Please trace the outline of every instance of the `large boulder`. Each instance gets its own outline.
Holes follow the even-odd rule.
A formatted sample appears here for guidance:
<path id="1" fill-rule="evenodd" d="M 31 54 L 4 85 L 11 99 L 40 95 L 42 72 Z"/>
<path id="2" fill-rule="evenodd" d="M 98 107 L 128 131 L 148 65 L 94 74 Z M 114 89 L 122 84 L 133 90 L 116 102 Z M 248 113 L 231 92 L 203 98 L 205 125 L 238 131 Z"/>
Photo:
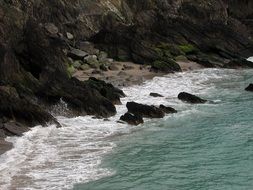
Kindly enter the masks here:
<path id="1" fill-rule="evenodd" d="M 120 117 L 120 120 L 124 121 L 131 125 L 138 125 L 144 123 L 143 118 L 141 116 L 132 114 L 127 112 L 127 113 Z"/>
<path id="2" fill-rule="evenodd" d="M 84 58 L 84 57 L 88 56 L 88 53 L 84 51 L 77 49 L 73 48 L 68 52 L 68 56 L 75 60 L 83 60 Z"/>
<path id="3" fill-rule="evenodd" d="M 90 87 L 95 89 L 99 91 L 100 93 L 114 104 L 121 104 L 120 98 L 125 97 L 125 95 L 123 91 L 115 87 L 111 84 L 105 82 L 101 80 L 97 79 L 93 77 L 90 77 L 88 81 L 85 82 L 90 86 Z"/>
<path id="4" fill-rule="evenodd" d="M 144 105 L 145 104 L 140 104 L 133 102 L 128 102 L 126 106 L 129 112 L 133 114 L 138 115 L 142 117 L 149 118 L 162 118 L 166 115 L 165 114 L 161 109 L 154 106 Z"/>
<path id="5" fill-rule="evenodd" d="M 244 90 L 249 91 L 253 91 L 253 84 L 251 84 Z"/>
<path id="6" fill-rule="evenodd" d="M 203 99 L 202 99 L 196 96 L 189 93 L 183 92 L 181 92 L 178 96 L 179 99 L 185 102 L 195 104 L 200 104 L 205 103 L 208 101 Z"/>

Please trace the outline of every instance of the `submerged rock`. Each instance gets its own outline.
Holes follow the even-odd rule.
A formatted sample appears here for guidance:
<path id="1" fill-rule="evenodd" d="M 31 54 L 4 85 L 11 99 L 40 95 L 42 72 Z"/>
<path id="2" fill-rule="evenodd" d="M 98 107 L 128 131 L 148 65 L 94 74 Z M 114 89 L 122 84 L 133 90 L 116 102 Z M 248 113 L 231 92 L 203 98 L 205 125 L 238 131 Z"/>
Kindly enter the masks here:
<path id="1" fill-rule="evenodd" d="M 185 102 L 191 103 L 194 104 L 198 104 L 205 103 L 208 101 L 203 99 L 202 99 L 196 96 L 185 92 L 181 92 L 178 96 L 179 99 Z"/>
<path id="2" fill-rule="evenodd" d="M 177 113 L 177 112 L 174 108 L 165 106 L 164 105 L 160 105 L 159 107 L 164 113 L 168 114 Z"/>
<path id="3" fill-rule="evenodd" d="M 127 113 L 120 117 L 120 120 L 124 121 L 131 125 L 138 125 L 144 123 L 144 122 L 142 117 L 134 114 L 132 114 L 128 112 Z"/>
<path id="4" fill-rule="evenodd" d="M 142 117 L 149 118 L 163 118 L 165 115 L 163 111 L 161 109 L 154 106 L 144 105 L 145 104 L 140 104 L 133 102 L 128 102 L 126 106 L 128 108 L 128 112 L 132 113 L 133 114 L 138 115 Z"/>
<path id="5" fill-rule="evenodd" d="M 150 93 L 150 96 L 155 97 L 165 97 L 161 95 L 162 94 L 156 93 Z"/>
<path id="6" fill-rule="evenodd" d="M 249 91 L 253 91 L 253 84 L 251 84 L 244 90 Z"/>

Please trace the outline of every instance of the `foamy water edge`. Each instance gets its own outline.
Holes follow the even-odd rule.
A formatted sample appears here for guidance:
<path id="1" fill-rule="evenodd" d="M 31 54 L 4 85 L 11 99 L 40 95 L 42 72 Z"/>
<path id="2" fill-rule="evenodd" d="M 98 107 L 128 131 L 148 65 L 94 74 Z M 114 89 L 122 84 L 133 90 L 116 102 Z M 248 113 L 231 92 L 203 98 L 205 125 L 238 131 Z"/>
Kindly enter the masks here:
<path id="1" fill-rule="evenodd" d="M 122 99 L 122 105 L 117 106 L 117 114 L 108 121 L 101 119 L 94 119 L 90 116 L 71 118 L 58 117 L 59 122 L 64 126 L 58 129 L 53 126 L 47 127 L 37 126 L 27 133 L 22 137 L 8 137 L 7 140 L 14 143 L 14 148 L 0 157 L 0 185 L 1 189 L 42 189 L 71 189 L 75 183 L 84 183 L 111 175 L 115 172 L 107 168 L 101 168 L 100 164 L 104 156 L 112 151 L 116 146 L 112 137 L 116 135 L 127 134 L 143 126 L 134 127 L 123 124 L 117 123 L 118 118 L 127 111 L 125 106 L 128 101 L 135 101 L 139 103 L 152 104 L 158 105 L 162 104 L 174 107 L 180 111 L 178 116 L 182 117 L 185 109 L 185 114 L 190 111 L 194 111 L 194 109 L 178 100 L 177 96 L 181 91 L 185 91 L 200 95 L 206 94 L 207 91 L 215 87 L 209 81 L 221 80 L 234 74 L 235 70 L 204 69 L 204 70 L 179 73 L 162 77 L 155 77 L 152 81 L 147 81 L 141 86 L 133 86 L 122 89 L 128 97 Z M 149 96 L 150 91 L 162 94 L 166 98 L 154 98 Z M 238 75 L 233 75 L 233 77 L 240 77 L 240 71 L 236 71 Z M 170 115 L 166 117 L 174 117 Z"/>

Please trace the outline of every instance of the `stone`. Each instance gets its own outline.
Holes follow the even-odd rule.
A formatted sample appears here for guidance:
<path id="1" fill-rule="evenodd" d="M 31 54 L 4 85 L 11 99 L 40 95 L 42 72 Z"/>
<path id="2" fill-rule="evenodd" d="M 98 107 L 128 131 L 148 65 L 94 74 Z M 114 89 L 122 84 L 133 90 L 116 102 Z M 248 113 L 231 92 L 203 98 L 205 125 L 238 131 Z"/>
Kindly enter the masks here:
<path id="1" fill-rule="evenodd" d="M 140 116 L 132 114 L 127 112 L 127 113 L 121 116 L 120 119 L 121 120 L 128 123 L 128 124 L 133 125 L 138 125 L 144 123 L 143 118 Z"/>
<path id="2" fill-rule="evenodd" d="M 244 90 L 249 91 L 253 91 L 253 84 L 251 84 Z"/>
<path id="3" fill-rule="evenodd" d="M 12 148 L 13 148 L 13 147 L 12 143 L 8 142 L 5 141 L 4 138 L 0 138 L 0 155 L 3 154 L 8 151 Z"/>
<path id="4" fill-rule="evenodd" d="M 45 26 L 46 31 L 51 35 L 57 35 L 57 34 L 59 31 L 58 27 L 54 26 L 56 25 L 52 23 L 46 23 Z"/>
<path id="5" fill-rule="evenodd" d="M 49 122 L 52 122 L 58 125 L 60 125 L 59 124 L 53 116 L 45 110 L 43 110 L 40 106 L 30 102 L 30 99 L 22 98 L 21 98 L 15 94 L 17 93 L 12 90 L 9 93 L 4 90 L 0 90 L 0 118 L 7 118 L 9 122 L 10 120 L 14 120 L 21 124 L 32 127 L 33 126 L 35 126 L 39 124 L 44 125 Z M 12 123 L 6 122 L 8 123 L 4 123 L 3 129 L 8 129 L 9 131 L 14 130 L 16 123 Z"/>
<path id="6" fill-rule="evenodd" d="M 88 53 L 78 49 L 73 48 L 68 52 L 68 56 L 75 60 L 83 60 L 87 55 L 88 57 Z"/>
<path id="7" fill-rule="evenodd" d="M 205 103 L 208 101 L 203 99 L 202 99 L 196 96 L 185 92 L 181 92 L 178 96 L 179 99 L 185 102 L 195 104 L 200 104 Z"/>
<path id="8" fill-rule="evenodd" d="M 164 113 L 168 114 L 177 113 L 177 112 L 174 108 L 162 105 L 159 106 L 159 107 Z"/>
<path id="9" fill-rule="evenodd" d="M 101 71 L 96 69 L 92 71 L 92 74 L 101 74 Z"/>
<path id="10" fill-rule="evenodd" d="M 75 69 L 79 69 L 82 65 L 80 60 L 76 60 L 75 62 L 74 60 L 73 66 Z"/>
<path id="11" fill-rule="evenodd" d="M 29 129 L 26 127 L 18 123 L 14 122 L 7 122 L 9 123 L 5 123 L 3 127 L 3 128 L 9 135 L 10 136 L 14 135 L 15 136 L 22 136 L 23 134 L 24 133 L 28 131 Z"/>
<path id="12" fill-rule="evenodd" d="M 103 64 L 101 65 L 100 66 L 100 70 L 104 71 L 108 71 L 108 68 Z"/>
<path id="13" fill-rule="evenodd" d="M 68 66 L 67 71 L 70 77 L 71 76 L 76 72 L 76 71 L 75 67 L 73 65 L 69 65 L 71 66 Z"/>
<path id="14" fill-rule="evenodd" d="M 120 69 L 114 64 L 113 64 L 109 66 L 109 70 L 114 71 L 118 71 Z"/>
<path id="15" fill-rule="evenodd" d="M 77 43 L 78 48 L 90 54 L 91 55 L 99 55 L 99 53 L 100 51 L 94 47 L 94 44 L 88 41 L 81 41 Z"/>
<path id="16" fill-rule="evenodd" d="M 89 66 L 90 64 L 90 67 L 97 69 L 99 68 L 100 64 L 98 60 L 97 61 L 97 56 L 95 55 L 90 55 L 84 58 L 84 62 L 88 64 Z"/>
<path id="17" fill-rule="evenodd" d="M 105 61 L 106 61 L 106 60 L 108 56 L 106 52 L 102 51 L 100 51 L 98 56 L 98 60 L 102 62 Z"/>
<path id="18" fill-rule="evenodd" d="M 126 106 L 128 110 L 128 112 L 133 114 L 138 115 L 142 117 L 149 118 L 163 118 L 165 115 L 163 111 L 161 109 L 154 106 L 151 106 L 137 103 L 133 102 L 128 102 Z"/>
<path id="19" fill-rule="evenodd" d="M 154 93 L 150 93 L 150 96 L 155 97 L 165 97 L 161 95 L 162 94 Z"/>
<path id="20" fill-rule="evenodd" d="M 4 129 L 1 127 L 0 130 L 0 139 L 3 138 L 7 137 L 6 136 Z"/>
<path id="21" fill-rule="evenodd" d="M 182 55 L 178 55 L 180 56 L 175 57 L 175 61 L 180 62 L 188 62 L 189 61 L 186 56 Z"/>
<path id="22" fill-rule="evenodd" d="M 180 66 L 173 60 L 168 58 L 169 59 L 163 60 L 157 60 L 152 63 L 152 68 L 153 70 L 167 73 L 180 72 L 182 71 Z"/>
<path id="23" fill-rule="evenodd" d="M 122 70 L 131 70 L 135 68 L 133 66 L 125 65 L 124 63 Z"/>
<path id="24" fill-rule="evenodd" d="M 85 64 L 81 65 L 80 69 L 85 71 L 86 70 L 90 69 L 90 66 L 88 64 Z"/>
<path id="25" fill-rule="evenodd" d="M 74 38 L 73 34 L 72 34 L 68 32 L 66 34 L 68 40 L 73 40 Z"/>
<path id="26" fill-rule="evenodd" d="M 125 97 L 125 95 L 123 91 L 118 88 L 114 87 L 112 84 L 104 82 L 104 81 L 97 79 L 93 77 L 90 77 L 88 81 L 85 82 L 91 87 L 99 91 L 102 95 L 108 99 L 114 104 L 121 104 L 120 98 Z"/>

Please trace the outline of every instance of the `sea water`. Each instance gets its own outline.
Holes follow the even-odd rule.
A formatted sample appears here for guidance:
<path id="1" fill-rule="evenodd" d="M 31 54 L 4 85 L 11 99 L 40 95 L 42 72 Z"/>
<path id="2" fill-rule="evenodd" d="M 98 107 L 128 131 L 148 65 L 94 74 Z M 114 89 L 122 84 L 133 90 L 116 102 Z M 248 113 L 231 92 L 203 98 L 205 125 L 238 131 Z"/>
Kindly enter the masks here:
<path id="1" fill-rule="evenodd" d="M 58 189 L 93 190 L 119 190 L 123 189 L 144 190 L 163 190 L 226 189 L 253 189 L 253 93 L 244 90 L 247 85 L 253 82 L 253 70 L 205 69 L 153 78 L 151 81 L 146 81 L 143 85 L 127 87 L 123 89 L 128 97 L 122 99 L 122 105 L 117 106 L 117 114 L 108 121 L 94 119 L 90 116 L 73 118 L 58 117 L 59 122 L 64 126 L 58 129 L 53 126 L 45 128 L 40 126 L 36 127 L 20 138 L 7 138 L 15 144 L 13 149 L 0 157 L 0 189 Z M 134 101 L 151 105 L 158 105 L 162 104 L 173 107 L 179 111 L 175 114 L 169 115 L 162 119 L 145 119 L 145 124 L 138 126 L 130 126 L 125 124 L 117 123 L 118 118 L 127 111 L 125 104 L 129 101 Z M 210 101 L 202 105 L 193 105 L 181 102 L 176 96 L 183 91 L 193 93 Z M 155 98 L 149 96 L 150 92 L 161 93 L 164 97 Z"/>

